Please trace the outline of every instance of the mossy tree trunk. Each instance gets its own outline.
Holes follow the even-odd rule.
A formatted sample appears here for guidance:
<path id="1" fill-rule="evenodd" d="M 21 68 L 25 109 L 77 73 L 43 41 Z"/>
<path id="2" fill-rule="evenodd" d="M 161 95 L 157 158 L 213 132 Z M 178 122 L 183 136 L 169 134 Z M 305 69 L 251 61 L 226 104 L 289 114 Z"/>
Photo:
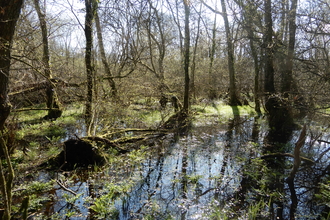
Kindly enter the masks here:
<path id="1" fill-rule="evenodd" d="M 273 40 L 272 8 L 271 4 L 271 0 L 264 0 L 265 14 L 265 22 L 264 45 L 265 49 L 264 68 L 265 79 L 264 90 L 266 94 L 266 100 L 265 107 L 269 115 L 269 119 L 270 134 L 268 135 L 273 142 L 280 142 L 289 138 L 292 133 L 292 131 L 294 124 L 292 115 L 292 111 L 291 107 L 286 98 L 285 98 L 278 94 L 276 94 L 274 78 L 275 72 L 274 70 L 273 55 L 276 49 Z"/>
<path id="2" fill-rule="evenodd" d="M 189 89 L 190 85 L 189 69 L 190 59 L 190 29 L 189 25 L 190 13 L 190 4 L 189 0 L 182 0 L 184 1 L 185 21 L 185 29 L 184 48 L 184 73 L 185 79 L 184 98 L 183 111 L 187 113 L 188 113 L 189 109 L 189 99 L 190 93 Z"/>
<path id="3" fill-rule="evenodd" d="M 93 0 L 85 0 L 86 13 L 85 18 L 85 29 L 84 29 L 86 41 L 85 61 L 87 80 L 87 95 L 86 102 L 85 117 L 86 123 L 88 127 L 91 125 L 92 121 L 92 114 L 93 108 L 92 110 L 93 98 L 94 80 L 95 70 L 92 62 L 93 60 L 92 54 L 93 44 L 93 22 L 95 14 L 96 8 L 97 3 Z"/>
<path id="4" fill-rule="evenodd" d="M 4 136 L 5 130 L 5 123 L 10 113 L 11 109 L 8 96 L 9 86 L 8 87 L 10 69 L 11 53 L 12 43 L 17 21 L 20 14 L 21 8 L 23 4 L 23 0 L 1 0 L 0 5 L 0 74 L 0 149 L 4 154 L 5 159 L 7 163 L 8 168 L 6 173 L 2 165 L 2 161 L 0 161 L 0 188 L 4 201 L 4 212 L 2 218 L 3 220 L 7 220 L 11 219 L 12 186 L 14 177 L 14 172 L 11 163 Z"/>
<path id="5" fill-rule="evenodd" d="M 264 44 L 265 49 L 264 64 L 264 71 L 265 79 L 264 90 L 267 96 L 268 95 L 275 93 L 274 78 L 273 54 L 274 50 L 273 46 L 273 28 L 272 15 L 271 4 L 271 0 L 265 0 L 264 4 L 265 10 L 265 19 L 264 17 L 265 23 Z"/>
<path id="6" fill-rule="evenodd" d="M 62 112 L 59 101 L 56 91 L 55 85 L 52 81 L 52 73 L 50 63 L 50 56 L 48 38 L 48 33 L 46 20 L 45 9 L 44 12 L 43 12 L 40 6 L 39 0 L 34 0 L 35 9 L 36 9 L 38 16 L 42 33 L 43 55 L 42 62 L 43 60 L 44 72 L 44 76 L 47 78 L 48 82 L 46 88 L 46 92 L 47 102 L 46 102 L 48 110 L 48 115 L 45 116 L 46 119 L 55 119 L 61 116 Z"/>
<path id="7" fill-rule="evenodd" d="M 10 112 L 11 108 L 9 101 L 8 94 L 9 89 L 8 85 L 9 81 L 10 61 L 11 55 L 11 48 L 15 29 L 16 25 L 20 12 L 24 0 L 1 0 L 0 5 L 0 66 L 0 132 L 4 129 L 5 122 Z"/>
<path id="8" fill-rule="evenodd" d="M 291 8 L 289 12 L 288 18 L 289 26 L 289 40 L 287 50 L 286 62 L 285 69 L 282 76 L 282 94 L 283 92 L 285 96 L 288 96 L 292 89 L 293 81 L 293 62 L 295 46 L 296 30 L 296 18 L 297 4 L 297 0 L 292 0 L 291 3 Z"/>

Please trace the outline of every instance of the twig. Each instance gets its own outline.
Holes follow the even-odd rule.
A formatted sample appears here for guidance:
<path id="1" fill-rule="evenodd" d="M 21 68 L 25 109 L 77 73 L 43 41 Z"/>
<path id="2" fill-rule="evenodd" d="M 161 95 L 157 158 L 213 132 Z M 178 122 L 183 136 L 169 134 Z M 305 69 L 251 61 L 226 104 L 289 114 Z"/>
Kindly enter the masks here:
<path id="1" fill-rule="evenodd" d="M 263 155 L 259 158 L 263 159 L 271 157 L 281 156 L 282 157 L 289 157 L 294 158 L 296 157 L 292 154 L 288 153 L 272 153 L 274 154 L 269 154 Z M 300 156 L 301 160 L 309 163 L 315 163 L 314 161 L 308 158 Z"/>
<path id="2" fill-rule="evenodd" d="M 71 193 L 76 196 L 78 194 L 76 193 L 70 189 L 69 189 L 62 184 L 59 180 L 56 180 L 56 181 L 61 188 L 66 191 Z"/>

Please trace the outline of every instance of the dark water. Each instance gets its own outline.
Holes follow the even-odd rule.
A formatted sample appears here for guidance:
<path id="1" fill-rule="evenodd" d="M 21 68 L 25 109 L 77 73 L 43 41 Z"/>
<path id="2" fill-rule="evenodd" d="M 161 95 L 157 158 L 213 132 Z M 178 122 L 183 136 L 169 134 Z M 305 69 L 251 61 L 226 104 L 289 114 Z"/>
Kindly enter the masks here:
<path id="1" fill-rule="evenodd" d="M 104 219 L 212 219 L 290 219 L 291 205 L 291 194 L 286 180 L 292 168 L 293 158 L 288 156 L 276 156 L 263 160 L 259 159 L 262 155 L 273 153 L 275 148 L 279 152 L 292 154 L 301 131 L 299 127 L 293 131 L 290 140 L 285 143 L 267 143 L 268 127 L 265 119 L 249 117 L 236 117 L 226 122 L 219 121 L 207 122 L 196 122 L 190 132 L 183 136 L 170 135 L 164 139 L 156 143 L 147 159 L 134 168 L 124 172 L 122 167 L 112 167 L 107 175 L 100 174 L 92 177 L 85 173 L 84 177 L 77 176 L 73 181 L 70 188 L 78 194 L 77 199 L 70 203 L 64 198 L 62 194 L 71 194 L 60 188 L 56 188 L 53 192 L 55 198 L 48 209 L 48 214 L 59 213 L 58 216 L 64 216 L 71 211 L 75 212 L 69 219 L 84 219 L 97 218 L 88 208 L 90 204 L 88 198 L 96 197 L 107 194 L 107 190 L 101 185 L 118 179 L 124 185 L 126 178 L 131 180 L 129 191 L 113 198 L 109 206 L 116 210 L 117 217 L 103 216 Z M 305 121 L 308 125 L 306 142 L 301 151 L 301 156 L 308 158 L 315 163 L 308 163 L 303 161 L 294 179 L 294 187 L 298 200 L 297 208 L 293 214 L 296 219 L 321 219 L 322 214 L 325 220 L 329 210 L 314 195 L 320 193 L 320 183 L 325 182 L 329 179 L 330 135 L 327 125 Z M 105 175 L 107 179 L 101 180 Z M 51 178 L 43 176 L 44 179 Z"/>

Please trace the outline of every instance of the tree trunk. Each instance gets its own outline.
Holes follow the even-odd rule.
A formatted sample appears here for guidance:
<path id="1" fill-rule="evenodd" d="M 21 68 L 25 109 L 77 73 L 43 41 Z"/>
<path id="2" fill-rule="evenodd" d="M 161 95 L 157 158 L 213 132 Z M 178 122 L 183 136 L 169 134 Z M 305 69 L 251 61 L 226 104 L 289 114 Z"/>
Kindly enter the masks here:
<path id="1" fill-rule="evenodd" d="M 185 20 L 185 29 L 184 48 L 184 67 L 185 83 L 184 96 L 184 100 L 183 111 L 187 113 L 188 113 L 189 109 L 189 97 L 190 93 L 189 89 L 190 85 L 189 86 L 190 81 L 189 74 L 190 52 L 190 29 L 189 25 L 190 9 L 189 2 L 188 0 L 184 0 Z"/>
<path id="2" fill-rule="evenodd" d="M 0 188 L 3 199 L 5 209 L 2 218 L 3 220 L 7 220 L 11 219 L 12 185 L 14 177 L 14 171 L 12 167 L 11 162 L 4 137 L 3 133 L 5 129 L 5 124 L 6 120 L 10 113 L 11 107 L 9 101 L 8 94 L 9 86 L 8 88 L 10 67 L 11 51 L 12 43 L 16 25 L 21 9 L 24 0 L 2 0 L 0 3 L 0 71 L 0 149 L 4 154 L 8 167 L 9 168 L 5 171 L 2 166 L 2 161 L 0 161 Z"/>
<path id="3" fill-rule="evenodd" d="M 90 126 L 92 121 L 92 111 L 93 95 L 94 81 L 93 83 L 94 73 L 95 71 L 92 63 L 92 59 L 93 37 L 93 22 L 95 11 L 95 4 L 94 0 L 85 0 L 86 13 L 85 20 L 85 31 L 84 29 L 86 40 L 85 62 L 86 69 L 87 81 L 87 97 L 86 101 L 85 118 L 87 126 Z"/>
<path id="4" fill-rule="evenodd" d="M 265 79 L 264 90 L 267 96 L 268 95 L 275 93 L 274 78 L 273 56 L 273 42 L 272 38 L 273 34 L 272 14 L 271 5 L 271 0 L 265 0 L 265 29 L 264 42 L 265 52 L 264 63 Z"/>
<path id="5" fill-rule="evenodd" d="M 4 129 L 5 122 L 10 112 L 11 108 L 9 101 L 8 94 L 9 86 L 8 88 L 10 65 L 11 49 L 13 37 L 16 25 L 20 12 L 24 0 L 1 0 L 0 7 L 0 68 L 0 132 Z"/>
<path id="6" fill-rule="evenodd" d="M 106 76 L 107 74 L 109 84 L 111 88 L 111 93 L 114 99 L 115 98 L 116 100 L 117 95 L 117 91 L 115 82 L 112 77 L 113 77 L 112 75 L 108 61 L 107 61 L 105 52 L 103 40 L 102 31 L 98 14 L 97 9 L 95 12 L 95 21 L 97 32 L 98 43 L 100 51 L 101 58 L 104 68 Z"/>
<path id="7" fill-rule="evenodd" d="M 44 73 L 48 80 L 46 91 L 47 102 L 46 102 L 48 110 L 48 115 L 45 116 L 46 119 L 55 119 L 61 116 L 62 112 L 55 88 L 55 84 L 53 84 L 51 80 L 52 78 L 52 74 L 50 64 L 50 57 L 48 39 L 48 35 L 45 12 L 44 14 L 40 7 L 39 0 L 34 0 L 35 9 L 36 9 L 38 16 L 42 33 L 43 53 L 43 57 L 42 59 L 44 67 Z"/>
<path id="8" fill-rule="evenodd" d="M 249 40 L 249 43 L 253 60 L 254 62 L 254 93 L 255 111 L 260 115 L 261 115 L 260 102 L 260 92 L 259 79 L 260 67 L 259 63 L 257 50 L 254 43 L 255 36 L 252 28 L 253 22 L 253 13 L 256 11 L 250 10 L 249 9 L 250 7 L 246 7 L 248 8 L 246 12 L 244 9 L 244 18 L 246 22 L 246 27 Z M 243 8 L 242 4 L 241 7 Z"/>
<path id="9" fill-rule="evenodd" d="M 283 73 L 282 80 L 282 94 L 283 92 L 286 97 L 290 93 L 292 89 L 293 77 L 292 73 L 293 69 L 293 61 L 295 45 L 296 25 L 296 16 L 297 4 L 297 0 L 292 0 L 291 5 L 291 9 L 289 13 L 288 19 L 289 21 L 289 41 L 287 51 L 287 55 L 285 68 L 285 72 Z"/>
<path id="10" fill-rule="evenodd" d="M 265 85 L 266 100 L 265 107 L 269 114 L 269 125 L 270 131 L 268 136 L 272 139 L 271 142 L 279 142 L 284 140 L 288 140 L 291 134 L 294 125 L 292 115 L 292 111 L 290 105 L 286 99 L 284 99 L 275 93 L 274 77 L 273 54 L 275 51 L 273 40 L 272 12 L 271 9 L 271 0 L 264 0 L 265 12 L 265 31 L 264 35 L 265 57 L 264 69 L 265 73 Z"/>
<path id="11" fill-rule="evenodd" d="M 215 83 L 216 82 L 213 77 L 213 66 L 215 53 L 216 47 L 216 22 L 217 24 L 216 18 L 216 14 L 215 14 L 213 27 L 212 32 L 212 42 L 211 46 L 210 55 L 209 72 L 209 87 L 210 85 L 209 93 L 208 95 L 210 99 L 214 99 L 217 97 Z"/>
<path id="12" fill-rule="evenodd" d="M 229 105 L 233 106 L 242 105 L 237 96 L 236 81 L 234 63 L 234 51 L 232 39 L 230 31 L 229 23 L 227 14 L 226 9 L 225 1 L 221 0 L 222 14 L 224 20 L 226 36 L 227 46 L 228 63 L 229 73 L 230 84 L 229 87 L 229 97 L 230 95 Z"/>
<path id="13" fill-rule="evenodd" d="M 191 70 L 191 93 L 193 96 L 194 102 L 196 99 L 196 94 L 195 83 L 195 79 L 196 65 L 197 49 L 200 35 L 200 31 L 201 15 L 202 5 L 201 3 L 200 8 L 198 14 L 199 14 L 198 17 L 197 24 L 196 37 L 193 50 L 193 54 Z"/>

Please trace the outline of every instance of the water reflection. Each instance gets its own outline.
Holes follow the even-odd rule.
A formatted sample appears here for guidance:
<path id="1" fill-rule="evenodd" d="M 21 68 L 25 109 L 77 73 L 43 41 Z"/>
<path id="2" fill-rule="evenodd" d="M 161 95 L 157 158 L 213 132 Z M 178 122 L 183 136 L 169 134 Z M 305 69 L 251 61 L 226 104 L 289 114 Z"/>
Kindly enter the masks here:
<path id="1" fill-rule="evenodd" d="M 291 130 L 290 138 L 282 142 L 270 142 L 267 121 L 261 118 L 241 117 L 237 116 L 225 123 L 216 123 L 212 125 L 193 127 L 189 133 L 178 138 L 174 135 L 158 143 L 153 152 L 131 175 L 137 180 L 129 193 L 118 198 L 114 204 L 119 213 L 118 219 L 141 219 L 147 216 L 151 216 L 155 219 L 165 219 L 169 217 L 176 219 L 209 219 L 221 216 L 225 216 L 230 219 L 249 219 L 249 211 L 259 204 L 259 209 L 256 215 L 256 219 L 289 219 L 291 200 L 289 188 L 285 180 L 291 171 L 293 159 L 284 154 L 292 154 L 294 145 L 298 138 L 301 130 Z M 329 175 L 329 149 L 330 134 L 309 128 L 306 141 L 301 151 L 302 156 L 311 159 L 314 163 L 303 161 L 295 177 L 294 184 L 298 200 L 295 216 L 298 219 L 315 218 L 325 210 L 325 206 L 318 205 L 315 198 L 319 184 Z M 91 193 L 101 190 L 101 186 L 93 186 L 87 181 L 80 181 L 74 184 L 77 193 L 84 193 L 82 198 L 92 195 L 97 196 L 102 193 Z M 61 200 L 63 192 L 59 189 L 55 191 L 58 199 L 54 206 L 54 212 L 64 211 L 65 203 Z M 88 219 L 83 217 L 89 210 L 77 200 L 73 205 L 82 209 L 78 211 L 84 215 L 79 219 Z M 270 156 L 266 159 L 261 159 L 261 155 L 278 153 L 278 156 Z"/>
<path id="2" fill-rule="evenodd" d="M 178 219 L 201 219 L 209 208 L 210 204 L 216 200 L 218 201 L 220 206 L 225 206 L 227 202 L 239 187 L 241 179 L 240 170 L 243 164 L 237 161 L 238 158 L 243 161 L 251 155 L 245 153 L 250 148 L 243 145 L 251 140 L 251 130 L 253 123 L 253 119 L 236 117 L 230 121 L 227 129 L 209 129 L 201 127 L 193 129 L 191 134 L 182 138 L 177 142 L 172 144 L 165 155 L 145 164 L 141 185 L 137 186 L 126 200 L 127 204 L 133 204 L 129 208 L 137 217 L 142 213 L 149 213 L 150 206 L 157 206 L 157 218 L 163 218 L 169 215 Z M 131 216 L 121 213 L 120 219 L 129 219 Z"/>

